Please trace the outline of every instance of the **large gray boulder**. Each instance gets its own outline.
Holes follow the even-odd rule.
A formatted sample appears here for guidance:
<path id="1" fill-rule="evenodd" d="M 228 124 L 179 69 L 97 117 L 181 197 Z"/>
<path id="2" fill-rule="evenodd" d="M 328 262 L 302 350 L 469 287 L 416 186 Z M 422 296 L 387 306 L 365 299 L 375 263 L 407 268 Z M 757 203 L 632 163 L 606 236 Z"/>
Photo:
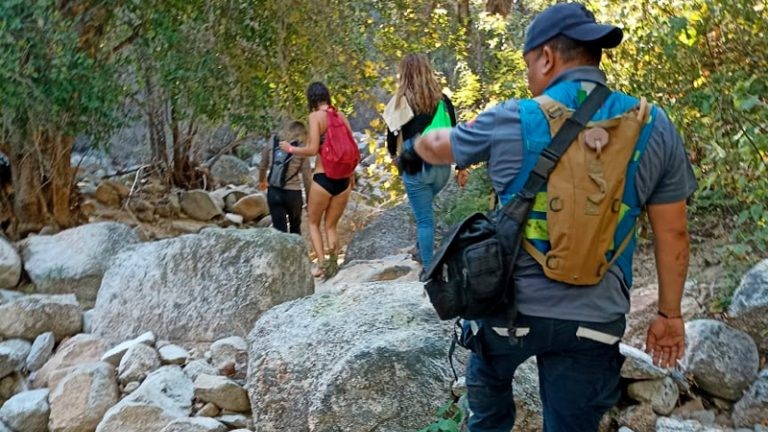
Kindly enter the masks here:
<path id="1" fill-rule="evenodd" d="M 93 322 L 94 332 L 113 342 L 123 341 L 150 330 L 160 338 L 184 346 L 193 346 L 198 343 L 210 343 L 226 336 L 246 336 L 261 313 L 278 304 L 311 294 L 314 286 L 305 244 L 300 237 L 271 230 L 208 229 L 197 235 L 187 235 L 172 239 L 145 244 L 118 256 L 105 275 L 95 308 Z"/>
<path id="2" fill-rule="evenodd" d="M 745 395 L 739 402 L 735 404 L 732 417 L 735 425 L 739 427 L 751 427 L 756 424 L 768 424 L 768 368 L 761 370 L 757 380 L 752 385 Z"/>
<path id="3" fill-rule="evenodd" d="M 345 264 L 355 260 L 372 260 L 402 253 L 411 249 L 416 243 L 416 225 L 409 205 L 407 202 L 385 211 L 377 218 L 361 230 L 356 233 L 347 247 L 345 258 Z"/>
<path id="4" fill-rule="evenodd" d="M 139 241 L 138 235 L 127 225 L 114 222 L 99 222 L 66 230 L 51 236 L 43 235 L 29 237 L 20 243 L 20 249 L 26 271 L 39 293 L 52 294 L 74 293 L 85 308 L 93 305 L 103 276 L 112 258 L 123 249 Z"/>
<path id="5" fill-rule="evenodd" d="M 439 322 L 419 283 L 370 283 L 336 294 L 319 294 L 280 305 L 268 311 L 258 320 L 249 336 L 249 362 L 247 382 L 255 423 L 261 431 L 311 431 L 316 432 L 346 430 L 387 431 L 415 430 L 434 420 L 434 412 L 443 402 L 450 389 L 452 378 L 445 356 L 451 324 Z"/>
<path id="6" fill-rule="evenodd" d="M 160 431 L 176 419 L 189 417 L 194 393 L 192 382 L 182 371 L 178 366 L 166 366 L 157 370 L 148 376 L 139 388 L 108 410 L 96 429 L 96 432 L 156 432 Z"/>
<path id="7" fill-rule="evenodd" d="M 0 408 L 0 423 L 4 423 L 12 430 L 22 432 L 47 432 L 50 410 L 48 402 L 48 397 L 49 393 L 48 389 L 41 389 L 22 392 L 14 396 L 7 401 Z"/>
<path id="8" fill-rule="evenodd" d="M 223 155 L 215 162 L 211 169 L 211 175 L 218 184 L 223 186 L 228 184 L 239 185 L 248 184 L 253 182 L 249 175 L 250 171 L 247 163 L 234 156 L 228 155 Z"/>
<path id="9" fill-rule="evenodd" d="M 26 359 L 30 352 L 31 344 L 27 341 L 20 339 L 14 339 L 0 342 L 0 378 L 3 378 L 11 373 L 19 371 L 24 367 Z"/>
<path id="10" fill-rule="evenodd" d="M 43 333 L 52 332 L 56 340 L 79 333 L 82 329 L 83 318 L 81 308 L 74 294 L 56 295 L 35 294 L 18 298 L 5 304 L 0 304 L 0 337 L 11 338 L 21 338 L 32 340 Z"/>
<path id="11" fill-rule="evenodd" d="M 728 312 L 734 326 L 748 333 L 753 338 L 764 353 L 768 353 L 768 306 L 768 259 L 765 259 L 746 273 L 733 296 Z"/>
<path id="12" fill-rule="evenodd" d="M 119 391 L 114 368 L 111 364 L 104 362 L 96 362 L 75 366 L 66 370 L 65 375 L 51 392 L 49 397 L 51 409 L 49 428 L 51 432 L 93 432 L 108 409 L 115 405 L 119 399 Z"/>
<path id="13" fill-rule="evenodd" d="M 732 401 L 736 401 L 740 399 L 745 391 L 755 379 L 757 375 L 759 364 L 758 350 L 754 342 L 746 333 L 728 326 L 720 321 L 710 320 L 697 320 L 686 323 L 686 332 L 687 344 L 685 354 L 680 363 L 683 370 L 693 375 L 694 380 L 700 388 L 716 396 Z"/>
<path id="14" fill-rule="evenodd" d="M 0 289 L 13 288 L 18 284 L 21 275 L 22 261 L 15 247 L 8 242 L 4 237 L 0 236 Z"/>

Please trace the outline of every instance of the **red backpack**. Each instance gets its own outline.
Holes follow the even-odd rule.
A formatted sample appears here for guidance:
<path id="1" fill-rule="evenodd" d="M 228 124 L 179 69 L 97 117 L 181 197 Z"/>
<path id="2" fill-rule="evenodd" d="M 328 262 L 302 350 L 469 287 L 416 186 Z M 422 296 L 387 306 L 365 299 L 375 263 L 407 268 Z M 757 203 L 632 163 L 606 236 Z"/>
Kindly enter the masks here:
<path id="1" fill-rule="evenodd" d="M 325 140 L 321 148 L 320 154 L 325 172 L 327 177 L 333 179 L 344 179 L 352 176 L 360 159 L 360 152 L 350 130 L 339 115 L 334 107 L 328 107 L 327 112 Z"/>

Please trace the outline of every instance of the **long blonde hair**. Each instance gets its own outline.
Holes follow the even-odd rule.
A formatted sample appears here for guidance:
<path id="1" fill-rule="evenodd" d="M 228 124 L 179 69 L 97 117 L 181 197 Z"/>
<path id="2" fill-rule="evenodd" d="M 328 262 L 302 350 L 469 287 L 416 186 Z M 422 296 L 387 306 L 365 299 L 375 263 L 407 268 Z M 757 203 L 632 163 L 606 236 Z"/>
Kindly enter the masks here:
<path id="1" fill-rule="evenodd" d="M 428 59 L 424 54 L 407 54 L 402 60 L 399 65 L 399 77 L 398 88 L 396 94 L 397 99 L 395 104 L 399 104 L 402 97 L 404 97 L 413 111 L 417 114 L 432 113 L 442 97 L 442 90 Z"/>

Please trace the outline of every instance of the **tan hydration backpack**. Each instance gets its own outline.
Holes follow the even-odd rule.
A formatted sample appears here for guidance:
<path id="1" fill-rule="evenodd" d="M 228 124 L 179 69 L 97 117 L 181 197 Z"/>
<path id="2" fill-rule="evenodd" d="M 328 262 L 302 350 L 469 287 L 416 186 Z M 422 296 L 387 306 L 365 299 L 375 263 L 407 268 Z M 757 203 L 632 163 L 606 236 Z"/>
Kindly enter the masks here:
<path id="1" fill-rule="evenodd" d="M 618 224 L 629 208 L 623 201 L 628 164 L 633 157 L 640 157 L 635 148 L 643 127 L 650 119 L 650 106 L 642 98 L 639 105 L 616 117 L 601 121 L 588 123 L 564 154 L 550 175 L 545 192 L 538 193 L 526 224 L 523 246 L 541 265 L 548 278 L 574 285 L 593 285 L 598 283 L 634 237 L 634 225 L 619 243 L 615 245 L 615 235 Z M 567 107 L 548 96 L 544 95 L 534 99 L 546 116 L 552 137 L 572 113 Z"/>

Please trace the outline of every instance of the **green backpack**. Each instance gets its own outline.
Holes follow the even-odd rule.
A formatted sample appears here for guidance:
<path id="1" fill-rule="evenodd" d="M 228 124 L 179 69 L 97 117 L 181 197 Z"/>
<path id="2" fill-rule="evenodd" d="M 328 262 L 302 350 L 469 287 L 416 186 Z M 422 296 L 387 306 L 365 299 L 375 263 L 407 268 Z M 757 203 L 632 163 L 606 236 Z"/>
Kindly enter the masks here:
<path id="1" fill-rule="evenodd" d="M 414 151 L 414 139 L 409 139 L 403 142 L 399 133 L 398 146 L 398 154 L 400 155 L 398 165 L 400 171 L 413 175 L 420 171 L 424 167 L 430 168 L 432 165 L 424 161 Z M 446 109 L 444 99 L 439 100 L 439 101 L 432 119 L 431 123 L 422 131 L 422 135 L 434 130 L 452 127 L 451 118 Z"/>
<path id="2" fill-rule="evenodd" d="M 452 128 L 451 118 L 446 109 L 444 100 L 441 99 L 438 103 L 436 110 L 431 123 L 422 133 L 422 135 L 426 134 L 434 130 L 445 128 Z"/>

